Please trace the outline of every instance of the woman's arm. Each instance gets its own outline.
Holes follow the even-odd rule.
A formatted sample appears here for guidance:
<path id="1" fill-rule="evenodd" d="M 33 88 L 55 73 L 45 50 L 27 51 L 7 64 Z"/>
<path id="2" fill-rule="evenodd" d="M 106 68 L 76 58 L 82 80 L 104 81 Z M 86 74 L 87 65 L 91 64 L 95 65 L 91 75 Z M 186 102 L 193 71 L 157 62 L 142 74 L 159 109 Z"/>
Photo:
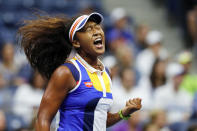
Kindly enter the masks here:
<path id="1" fill-rule="evenodd" d="M 142 105 L 141 104 L 141 100 L 140 98 L 137 98 L 133 99 L 131 101 L 131 99 L 126 102 L 126 106 L 120 111 L 122 111 L 122 115 L 124 116 L 128 116 L 136 111 L 141 109 Z M 107 127 L 111 126 L 120 121 L 121 120 L 123 119 L 121 118 L 119 113 L 112 113 L 108 112 L 107 117 Z M 110 76 L 112 80 L 111 72 L 109 69 Z"/>
<path id="2" fill-rule="evenodd" d="M 126 106 L 120 111 L 122 111 L 122 115 L 125 117 L 126 116 L 128 116 L 136 111 L 141 109 L 142 105 L 141 104 L 141 100 L 140 98 L 137 98 L 130 100 L 126 102 Z M 111 126 L 118 122 L 122 119 L 119 114 L 120 113 L 109 113 L 108 111 L 107 120 L 107 127 Z"/>
<path id="3" fill-rule="evenodd" d="M 64 99 L 68 93 L 76 84 L 76 83 L 69 69 L 65 66 L 61 66 L 57 68 L 53 74 L 50 80 L 43 96 L 42 99 L 37 117 L 36 124 L 36 131 L 50 131 L 50 125 L 52 120 Z"/>

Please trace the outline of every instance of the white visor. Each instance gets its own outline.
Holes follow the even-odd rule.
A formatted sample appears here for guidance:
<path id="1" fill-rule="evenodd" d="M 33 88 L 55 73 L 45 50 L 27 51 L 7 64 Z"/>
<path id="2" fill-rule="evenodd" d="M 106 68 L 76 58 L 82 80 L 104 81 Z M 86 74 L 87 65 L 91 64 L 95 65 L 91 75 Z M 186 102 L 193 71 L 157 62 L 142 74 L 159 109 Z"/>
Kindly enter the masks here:
<path id="1" fill-rule="evenodd" d="M 69 31 L 69 38 L 72 43 L 74 36 L 76 32 L 83 28 L 87 21 L 91 18 L 92 18 L 99 24 L 103 21 L 103 17 L 100 13 L 95 12 L 93 13 L 89 14 L 91 15 L 83 15 L 78 17 L 73 23 Z"/>

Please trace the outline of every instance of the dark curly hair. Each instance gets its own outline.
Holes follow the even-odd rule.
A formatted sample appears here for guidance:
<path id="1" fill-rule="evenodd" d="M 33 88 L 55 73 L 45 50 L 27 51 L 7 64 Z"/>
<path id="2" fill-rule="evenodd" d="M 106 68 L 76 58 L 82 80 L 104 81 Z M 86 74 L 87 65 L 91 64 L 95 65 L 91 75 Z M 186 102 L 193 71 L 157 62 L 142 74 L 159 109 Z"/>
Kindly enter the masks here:
<path id="1" fill-rule="evenodd" d="M 50 79 L 51 76 L 55 69 L 62 64 L 63 64 L 70 53 L 72 48 L 72 45 L 70 41 L 69 42 L 68 33 L 69 29 L 76 17 L 71 19 L 70 19 L 65 16 L 58 16 L 54 17 L 50 16 L 37 16 L 37 19 L 33 20 L 25 20 L 23 26 L 19 28 L 18 33 L 18 42 L 22 47 L 31 65 L 34 69 L 39 71 L 42 75 L 48 79 Z"/>

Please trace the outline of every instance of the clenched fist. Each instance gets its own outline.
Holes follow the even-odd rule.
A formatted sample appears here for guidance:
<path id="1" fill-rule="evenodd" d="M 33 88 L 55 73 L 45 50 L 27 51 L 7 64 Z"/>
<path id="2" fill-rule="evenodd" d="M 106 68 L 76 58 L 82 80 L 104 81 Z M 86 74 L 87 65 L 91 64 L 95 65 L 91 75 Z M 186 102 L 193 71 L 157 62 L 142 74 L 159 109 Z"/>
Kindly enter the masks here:
<path id="1" fill-rule="evenodd" d="M 142 105 L 141 104 L 141 98 L 133 98 L 135 99 L 131 99 L 126 102 L 126 106 L 122 109 L 122 112 L 123 116 L 128 116 L 134 112 L 141 109 Z"/>

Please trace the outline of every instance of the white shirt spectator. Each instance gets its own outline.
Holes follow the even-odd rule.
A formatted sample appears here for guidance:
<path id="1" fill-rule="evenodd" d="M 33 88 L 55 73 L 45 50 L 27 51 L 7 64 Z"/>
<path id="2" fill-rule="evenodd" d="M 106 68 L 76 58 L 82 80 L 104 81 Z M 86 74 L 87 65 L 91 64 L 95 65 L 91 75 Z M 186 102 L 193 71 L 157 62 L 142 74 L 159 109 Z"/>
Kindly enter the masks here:
<path id="1" fill-rule="evenodd" d="M 162 41 L 163 37 L 161 32 L 152 30 L 154 31 L 149 31 L 146 37 L 146 40 L 145 40 L 148 45 L 148 48 L 138 54 L 136 61 L 136 67 L 139 72 L 140 72 L 141 76 L 145 75 L 146 76 L 150 75 L 151 70 L 155 60 L 157 57 L 161 59 L 166 59 L 168 58 L 168 54 L 167 50 L 162 47 Z"/>
<path id="2" fill-rule="evenodd" d="M 192 97 L 186 92 L 180 89 L 177 91 L 176 92 L 173 86 L 173 82 L 172 84 L 171 82 L 163 86 L 159 87 L 155 93 L 155 108 L 158 108 L 163 109 L 167 111 L 167 118 L 170 124 L 171 123 L 181 121 L 182 121 L 187 118 L 190 113 L 191 113 Z"/>
<path id="3" fill-rule="evenodd" d="M 156 57 L 152 51 L 152 50 L 148 48 L 149 49 L 146 49 L 140 53 L 139 54 L 136 59 L 136 67 L 138 71 L 139 71 L 141 76 L 149 76 L 151 72 L 152 67 L 156 58 Z M 168 57 L 166 49 L 162 48 L 161 48 L 159 53 L 159 57 L 162 59 L 164 59 Z"/>
<path id="4" fill-rule="evenodd" d="M 22 116 L 23 119 L 28 123 L 30 123 L 33 117 L 34 109 L 34 108 L 38 108 L 40 104 L 42 98 L 43 92 L 43 90 L 39 89 L 35 89 L 29 85 L 28 84 L 24 84 L 20 86 L 19 86 L 16 92 L 16 93 L 13 98 L 14 102 L 13 107 L 13 112 L 17 115 Z"/>

